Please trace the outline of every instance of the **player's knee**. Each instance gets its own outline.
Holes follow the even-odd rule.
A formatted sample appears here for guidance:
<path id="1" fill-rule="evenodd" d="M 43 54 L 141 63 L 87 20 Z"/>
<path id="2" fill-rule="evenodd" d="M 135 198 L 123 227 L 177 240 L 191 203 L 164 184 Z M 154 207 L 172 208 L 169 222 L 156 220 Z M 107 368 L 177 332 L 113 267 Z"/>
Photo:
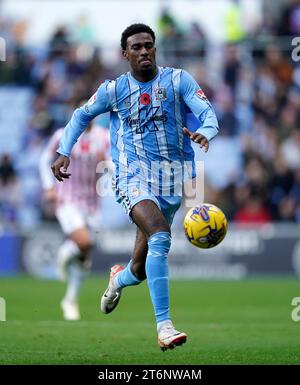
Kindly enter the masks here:
<path id="1" fill-rule="evenodd" d="M 83 240 L 77 243 L 79 248 L 83 259 L 89 258 L 89 256 L 91 252 L 93 245 L 91 241 L 89 240 Z"/>
<path id="2" fill-rule="evenodd" d="M 148 246 L 150 250 L 158 248 L 163 254 L 168 254 L 169 251 L 171 246 L 171 236 L 170 232 L 166 231 L 160 231 L 151 235 L 151 236 L 148 240 Z"/>
<path id="3" fill-rule="evenodd" d="M 148 237 L 150 237 L 157 233 L 161 233 L 161 232 L 165 233 L 169 233 L 171 232 L 169 224 L 165 221 L 160 221 L 162 222 L 157 222 L 150 225 L 149 228 Z"/>

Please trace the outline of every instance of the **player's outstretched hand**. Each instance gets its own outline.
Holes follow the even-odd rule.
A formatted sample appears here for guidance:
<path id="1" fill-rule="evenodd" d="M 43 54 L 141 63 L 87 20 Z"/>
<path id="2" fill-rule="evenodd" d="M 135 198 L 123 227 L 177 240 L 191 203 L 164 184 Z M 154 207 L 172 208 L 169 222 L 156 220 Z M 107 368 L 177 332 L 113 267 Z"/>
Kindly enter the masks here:
<path id="1" fill-rule="evenodd" d="M 70 161 L 69 157 L 63 155 L 59 155 L 59 156 L 52 165 L 51 168 L 52 171 L 56 179 L 61 182 L 62 181 L 65 179 L 67 179 L 72 175 L 69 173 L 67 173 L 67 170 L 69 166 L 70 162 Z M 62 172 L 61 169 L 61 168 L 63 168 Z"/>
<path id="2" fill-rule="evenodd" d="M 199 143 L 200 147 L 203 148 L 204 151 L 207 152 L 209 148 L 209 142 L 206 137 L 199 133 L 195 132 L 192 132 L 185 127 L 184 126 L 183 131 L 193 142 L 198 143 Z"/>

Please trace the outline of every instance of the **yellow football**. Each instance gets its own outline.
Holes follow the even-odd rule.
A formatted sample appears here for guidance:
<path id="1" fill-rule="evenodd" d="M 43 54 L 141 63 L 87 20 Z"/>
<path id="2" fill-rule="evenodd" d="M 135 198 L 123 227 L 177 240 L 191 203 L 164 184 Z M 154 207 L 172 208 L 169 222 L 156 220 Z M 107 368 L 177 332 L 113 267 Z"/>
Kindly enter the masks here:
<path id="1" fill-rule="evenodd" d="M 228 227 L 228 223 L 225 215 L 221 209 L 214 205 L 206 203 L 202 204 L 192 208 L 187 212 L 183 223 L 185 234 L 190 243 L 197 247 L 206 249 L 214 247 L 220 243 L 224 238 L 227 232 Z"/>

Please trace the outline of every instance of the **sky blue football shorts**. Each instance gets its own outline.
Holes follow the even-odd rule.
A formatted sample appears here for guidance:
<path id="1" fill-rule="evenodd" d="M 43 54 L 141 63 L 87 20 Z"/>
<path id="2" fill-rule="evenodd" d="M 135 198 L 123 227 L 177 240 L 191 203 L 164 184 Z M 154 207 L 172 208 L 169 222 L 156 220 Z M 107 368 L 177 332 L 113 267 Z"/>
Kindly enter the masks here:
<path id="1" fill-rule="evenodd" d="M 130 222 L 133 222 L 130 215 L 132 209 L 135 205 L 141 201 L 146 200 L 152 200 L 158 207 L 164 215 L 169 225 L 171 225 L 176 212 L 179 208 L 182 200 L 182 196 L 157 195 L 150 192 L 147 186 L 142 187 L 142 184 L 137 185 L 136 181 L 131 181 L 126 178 L 118 179 L 118 182 L 113 181 L 113 189 L 115 193 L 115 197 L 117 202 L 122 205 L 126 213 L 129 217 Z"/>

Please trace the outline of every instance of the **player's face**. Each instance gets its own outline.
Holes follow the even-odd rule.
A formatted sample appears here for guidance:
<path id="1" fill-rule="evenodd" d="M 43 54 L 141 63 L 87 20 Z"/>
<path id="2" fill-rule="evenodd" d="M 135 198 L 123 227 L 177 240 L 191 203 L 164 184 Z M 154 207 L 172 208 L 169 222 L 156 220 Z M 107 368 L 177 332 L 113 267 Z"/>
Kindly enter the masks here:
<path id="1" fill-rule="evenodd" d="M 127 40 L 127 45 L 126 49 L 123 53 L 124 57 L 128 60 L 133 71 L 133 73 L 137 73 L 141 74 L 145 72 L 149 73 L 156 70 L 156 61 L 155 57 L 156 51 L 152 37 L 149 33 L 142 32 L 131 36 Z"/>

